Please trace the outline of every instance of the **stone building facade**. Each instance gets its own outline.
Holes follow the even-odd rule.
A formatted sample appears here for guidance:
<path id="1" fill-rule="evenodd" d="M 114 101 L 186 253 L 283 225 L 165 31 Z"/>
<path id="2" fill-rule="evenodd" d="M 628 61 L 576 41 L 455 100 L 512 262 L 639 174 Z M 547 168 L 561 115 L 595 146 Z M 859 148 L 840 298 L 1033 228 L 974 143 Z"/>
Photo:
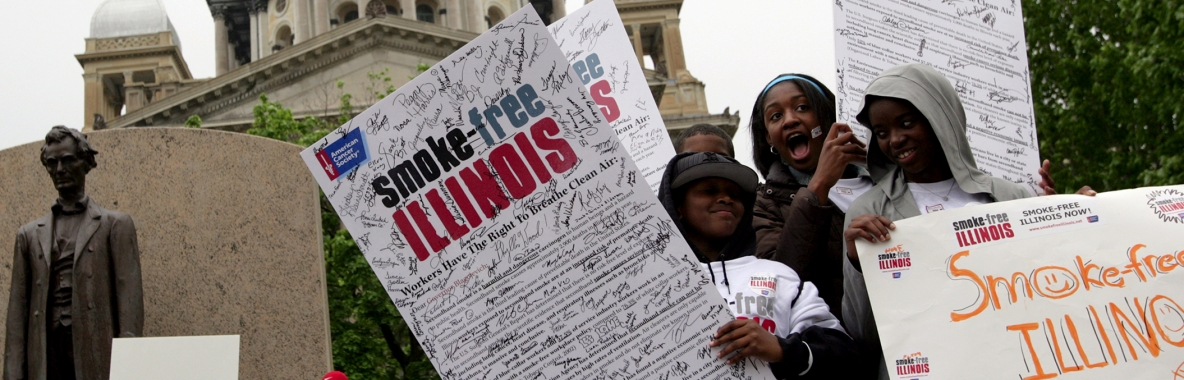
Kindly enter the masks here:
<path id="1" fill-rule="evenodd" d="M 181 53 L 181 45 L 160 0 L 107 0 L 95 11 L 85 53 L 75 55 L 85 72 L 85 130 L 147 126 L 181 126 L 192 114 L 201 117 L 204 127 L 240 131 L 249 128 L 260 93 L 292 109 L 295 117 L 336 117 L 341 93 L 353 94 L 356 112 L 375 102 L 374 89 L 386 86 L 370 74 L 385 72 L 399 86 L 415 75 L 418 64 L 434 64 L 521 7 L 533 6 L 548 23 L 566 15 L 564 0 L 206 0 L 214 20 L 216 77 L 194 80 Z M 677 18 L 683 0 L 617 0 L 617 5 L 666 124 L 672 135 L 696 123 L 711 123 L 733 133 L 739 121 L 738 114 L 709 114 L 703 84 L 687 72 Z"/>

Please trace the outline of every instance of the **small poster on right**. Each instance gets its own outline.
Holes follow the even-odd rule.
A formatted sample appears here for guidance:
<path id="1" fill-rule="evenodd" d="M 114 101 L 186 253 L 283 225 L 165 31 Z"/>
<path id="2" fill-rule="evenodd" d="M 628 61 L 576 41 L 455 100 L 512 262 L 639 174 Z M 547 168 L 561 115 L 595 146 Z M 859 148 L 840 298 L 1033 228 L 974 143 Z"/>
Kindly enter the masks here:
<path id="1" fill-rule="evenodd" d="M 899 220 L 888 241 L 872 243 L 860 238 L 856 245 L 890 379 L 1015 379 L 1019 380 L 1140 379 L 1184 379 L 1184 266 L 1184 184 L 1106 192 L 1093 197 L 1078 195 L 1043 196 L 960 208 Z"/>
<path id="2" fill-rule="evenodd" d="M 1020 2 L 1016 0 L 952 0 L 930 1 L 890 0 L 836 0 L 834 4 L 836 56 L 836 100 L 837 120 L 850 123 L 862 141 L 869 141 L 870 132 L 854 120 L 862 105 L 864 92 L 869 82 L 886 69 L 899 64 L 915 62 L 927 63 L 945 75 L 960 95 L 967 117 L 968 138 L 978 167 L 990 175 L 1026 185 L 1033 193 L 1038 193 L 1040 159 Z"/>

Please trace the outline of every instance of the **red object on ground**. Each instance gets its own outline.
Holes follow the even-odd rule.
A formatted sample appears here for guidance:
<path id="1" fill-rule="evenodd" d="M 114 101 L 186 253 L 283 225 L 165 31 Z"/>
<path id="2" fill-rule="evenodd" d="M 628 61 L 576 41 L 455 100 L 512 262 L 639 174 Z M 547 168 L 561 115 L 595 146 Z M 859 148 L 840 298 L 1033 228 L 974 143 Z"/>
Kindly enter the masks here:
<path id="1" fill-rule="evenodd" d="M 348 380 L 348 377 L 343 373 L 339 371 L 333 371 L 324 375 L 323 380 Z"/>

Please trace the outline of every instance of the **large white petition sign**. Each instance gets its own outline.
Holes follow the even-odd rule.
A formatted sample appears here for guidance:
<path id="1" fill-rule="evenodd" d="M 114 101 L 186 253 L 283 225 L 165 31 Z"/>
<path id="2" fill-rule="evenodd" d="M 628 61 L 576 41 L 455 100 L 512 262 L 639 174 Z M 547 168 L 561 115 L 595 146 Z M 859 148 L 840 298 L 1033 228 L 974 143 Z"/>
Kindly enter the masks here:
<path id="1" fill-rule="evenodd" d="M 857 246 L 889 373 L 900 379 L 924 378 L 943 379 L 1170 379 L 1184 377 L 1184 239 L 1184 185 L 1106 192 L 1093 197 L 1066 195 L 1033 198 L 948 210 L 898 221 L 890 241 L 873 245 L 859 239 Z"/>
<path id="2" fill-rule="evenodd" d="M 1036 194 L 1038 181 L 1039 156 L 1021 8 L 1018 0 L 954 0 L 932 1 L 888 0 L 835 0 L 836 86 L 838 120 L 854 123 L 867 86 L 879 73 L 895 65 L 913 62 L 927 63 L 945 75 L 958 92 L 966 111 L 969 138 L 977 166 L 989 175 L 1024 184 Z M 857 132 L 864 142 L 870 137 L 866 129 L 857 126 Z"/>
<path id="3" fill-rule="evenodd" d="M 768 378 L 768 365 L 752 361 L 729 367 L 707 347 L 712 331 L 733 318 L 721 297 L 710 285 L 693 254 L 607 122 L 603 99 L 612 93 L 589 93 L 533 10 L 526 6 L 301 154 L 443 379 L 516 378 Z"/>

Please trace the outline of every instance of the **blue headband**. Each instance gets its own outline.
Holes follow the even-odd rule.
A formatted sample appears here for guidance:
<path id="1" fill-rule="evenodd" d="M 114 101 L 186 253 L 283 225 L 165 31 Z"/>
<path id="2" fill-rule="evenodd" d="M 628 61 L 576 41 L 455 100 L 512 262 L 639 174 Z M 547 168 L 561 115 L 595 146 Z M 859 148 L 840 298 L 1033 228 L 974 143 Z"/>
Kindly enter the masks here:
<path id="1" fill-rule="evenodd" d="M 825 98 L 826 92 L 822 90 L 820 86 L 813 81 L 801 76 L 789 74 L 778 77 L 771 82 L 765 87 L 760 96 L 764 96 L 768 92 L 770 88 L 782 82 L 794 79 L 799 79 L 805 81 L 809 83 L 819 91 Z"/>

